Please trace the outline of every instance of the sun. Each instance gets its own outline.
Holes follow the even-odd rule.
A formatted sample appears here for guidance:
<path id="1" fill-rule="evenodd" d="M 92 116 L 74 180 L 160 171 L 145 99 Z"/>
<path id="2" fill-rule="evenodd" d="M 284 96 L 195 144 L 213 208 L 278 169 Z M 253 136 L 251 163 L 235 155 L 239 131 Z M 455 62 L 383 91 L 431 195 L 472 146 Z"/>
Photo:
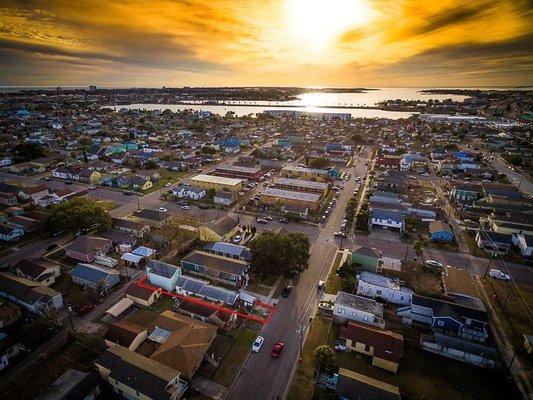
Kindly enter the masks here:
<path id="1" fill-rule="evenodd" d="M 289 27 L 291 33 L 296 39 L 305 40 L 310 47 L 318 48 L 323 47 L 330 43 L 344 32 L 350 29 L 356 28 L 369 22 L 371 15 L 371 10 L 369 5 L 366 0 L 286 0 L 285 4 Z"/>

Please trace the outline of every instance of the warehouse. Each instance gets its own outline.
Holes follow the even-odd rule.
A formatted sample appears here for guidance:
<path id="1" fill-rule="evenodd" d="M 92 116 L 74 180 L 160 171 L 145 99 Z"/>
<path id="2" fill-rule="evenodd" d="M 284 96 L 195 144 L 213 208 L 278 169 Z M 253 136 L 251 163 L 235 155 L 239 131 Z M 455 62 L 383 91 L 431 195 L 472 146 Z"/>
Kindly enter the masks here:
<path id="1" fill-rule="evenodd" d="M 295 191 L 313 193 L 320 195 L 321 197 L 326 195 L 328 191 L 328 184 L 321 182 L 317 182 L 299 179 L 279 178 L 274 180 L 274 186 L 277 188 Z"/>
<path id="2" fill-rule="evenodd" d="M 295 176 L 309 178 L 315 178 L 328 179 L 329 175 L 328 170 L 324 169 L 320 169 L 310 168 L 292 165 L 287 165 L 282 168 L 282 175 L 284 176 L 291 177 Z"/>
<path id="3" fill-rule="evenodd" d="M 238 192 L 242 189 L 243 185 L 243 180 L 231 178 L 212 175 L 200 174 L 189 179 L 191 185 L 202 188 L 207 189 L 213 189 L 216 191 L 226 190 L 224 191 Z"/>
<path id="4" fill-rule="evenodd" d="M 312 211 L 317 211 L 320 206 L 320 195 L 312 193 L 299 192 L 280 189 L 272 188 L 266 188 L 260 195 L 260 200 L 262 204 L 275 206 L 282 205 L 284 206 L 289 205 L 305 207 Z"/>
<path id="5" fill-rule="evenodd" d="M 252 180 L 259 180 L 261 173 L 261 169 L 258 167 L 253 167 L 230 165 L 220 165 L 215 168 L 215 174 L 219 176 L 223 176 L 232 178 L 236 178 Z"/>

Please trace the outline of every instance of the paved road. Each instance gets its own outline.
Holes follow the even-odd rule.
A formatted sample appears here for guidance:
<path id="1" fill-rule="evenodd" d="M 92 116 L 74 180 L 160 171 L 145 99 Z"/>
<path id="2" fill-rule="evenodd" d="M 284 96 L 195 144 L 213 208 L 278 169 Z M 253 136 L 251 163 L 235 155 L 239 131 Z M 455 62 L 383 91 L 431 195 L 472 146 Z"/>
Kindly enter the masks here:
<path id="1" fill-rule="evenodd" d="M 310 318 L 316 310 L 318 281 L 326 279 L 338 245 L 333 239 L 333 233 L 339 230 L 341 221 L 344 217 L 345 207 L 355 188 L 354 176 L 365 174 L 364 160 L 359 160 L 352 171 L 352 176 L 345 186 L 326 224 L 320 227 L 319 235 L 312 245 L 309 267 L 300 277 L 289 297 L 280 299 L 275 316 L 270 323 L 263 327 L 260 335 L 266 338 L 263 348 L 259 353 L 250 354 L 238 376 L 230 388 L 228 394 L 227 399 L 252 399 L 256 400 L 284 398 L 288 390 L 294 369 L 298 361 L 301 346 L 309 326 Z M 280 359 L 275 359 L 270 356 L 271 349 L 277 341 L 285 342 L 285 349 Z M 303 224 L 294 224 L 295 228 Z"/>
<path id="2" fill-rule="evenodd" d="M 514 171 L 509 168 L 508 164 L 496 157 L 489 161 L 490 163 L 498 172 L 506 175 L 512 183 L 516 185 L 520 190 L 529 195 L 533 194 L 533 183 L 525 176 L 518 172 Z"/>

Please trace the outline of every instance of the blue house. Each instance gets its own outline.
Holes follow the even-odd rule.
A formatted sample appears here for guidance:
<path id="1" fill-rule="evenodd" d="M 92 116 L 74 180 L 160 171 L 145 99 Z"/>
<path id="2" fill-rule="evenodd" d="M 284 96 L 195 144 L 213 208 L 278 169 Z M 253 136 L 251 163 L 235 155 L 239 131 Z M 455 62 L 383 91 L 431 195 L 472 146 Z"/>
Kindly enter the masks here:
<path id="1" fill-rule="evenodd" d="M 446 224 L 442 221 L 438 220 L 430 223 L 429 228 L 430 233 L 431 237 L 431 240 L 436 242 L 451 243 L 453 240 L 453 234 L 451 228 Z"/>
<path id="2" fill-rule="evenodd" d="M 476 156 L 472 153 L 467 151 L 458 151 L 454 153 L 454 157 L 458 159 L 459 161 L 464 162 L 470 162 L 474 161 L 475 157 Z"/>
<path id="3" fill-rule="evenodd" d="M 84 287 L 89 287 L 93 289 L 98 289 L 107 290 L 119 283 L 120 279 L 120 275 L 118 271 L 100 266 L 91 264 L 79 263 L 70 273 L 73 282 Z"/>
<path id="4" fill-rule="evenodd" d="M 149 282 L 155 285 L 168 291 L 175 291 L 176 283 L 178 279 L 182 274 L 182 270 L 181 267 L 158 261 L 154 260 L 150 260 L 147 265 L 146 268 L 147 273 Z"/>
<path id="5" fill-rule="evenodd" d="M 488 338 L 490 329 L 488 315 L 485 310 L 464 306 L 460 304 L 418 295 L 412 295 L 411 305 L 399 308 L 397 314 L 405 319 L 419 322 L 428 325 L 436 332 L 442 333 L 446 335 L 476 342 L 485 342 Z"/>

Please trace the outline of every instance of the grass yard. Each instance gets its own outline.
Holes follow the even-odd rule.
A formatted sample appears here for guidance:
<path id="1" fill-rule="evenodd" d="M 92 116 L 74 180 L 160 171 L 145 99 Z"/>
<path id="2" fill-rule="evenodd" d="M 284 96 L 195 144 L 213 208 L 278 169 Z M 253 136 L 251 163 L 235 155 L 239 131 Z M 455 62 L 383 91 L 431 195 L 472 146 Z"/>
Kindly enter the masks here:
<path id="1" fill-rule="evenodd" d="M 360 354 L 350 353 L 337 353 L 337 361 L 340 366 L 388 383 L 398 386 L 403 397 L 413 400 L 426 400 L 477 399 L 490 400 L 520 398 L 514 387 L 510 386 L 504 374 L 498 370 L 488 370 L 472 366 L 422 350 L 412 343 L 406 342 L 399 370 L 397 374 L 372 366 L 369 358 Z"/>
<path id="2" fill-rule="evenodd" d="M 109 211 L 119 207 L 119 204 L 111 201 L 99 201 L 98 200 L 97 205 L 103 208 L 104 210 Z"/>
<path id="3" fill-rule="evenodd" d="M 440 296 L 442 292 L 441 287 L 441 276 L 438 274 L 428 270 L 424 265 L 412 262 L 407 262 L 403 264 L 402 269 L 401 276 L 408 286 L 414 288 L 416 293 L 426 296 Z"/>
<path id="4" fill-rule="evenodd" d="M 246 323 L 239 331 L 231 344 L 231 346 L 227 352 L 220 365 L 213 375 L 212 380 L 224 386 L 229 387 L 233 381 L 241 366 L 244 360 L 250 351 L 252 343 L 253 343 L 257 336 L 257 331 L 253 326 Z"/>
<path id="5" fill-rule="evenodd" d="M 148 308 L 152 311 L 154 311 L 158 313 L 161 313 L 167 310 L 172 310 L 173 308 L 174 298 L 168 296 L 162 295 L 159 299 L 150 306 Z"/>
<path id="6" fill-rule="evenodd" d="M 313 362 L 314 357 L 313 354 L 316 347 L 323 344 L 327 343 L 329 330 L 331 323 L 331 319 L 316 316 L 313 320 L 304 345 L 301 362 L 297 367 L 287 398 L 289 400 L 307 400 L 312 398 L 315 376 L 315 370 Z"/>
<path id="7" fill-rule="evenodd" d="M 96 302 L 98 299 L 98 295 L 93 291 L 89 289 L 84 289 L 80 286 L 76 285 L 71 279 L 70 276 L 63 271 L 62 275 L 60 276 L 52 286 L 52 288 L 56 290 L 62 294 L 65 301 L 70 305 L 78 306 L 79 307 L 89 302 L 92 303 Z"/>
<path id="8" fill-rule="evenodd" d="M 343 254 L 342 252 L 337 252 L 334 260 L 332 268 L 326 282 L 325 289 L 325 293 L 332 294 L 336 294 L 340 290 L 341 286 L 341 279 L 336 273 L 340 265 Z"/>
<path id="9" fill-rule="evenodd" d="M 27 369 L 23 375 L 14 380 L 4 393 L 2 393 L 2 398 L 8 400 L 12 399 L 23 400 L 30 400 L 35 398 L 43 388 L 47 387 L 69 369 L 72 368 L 85 372 L 94 371 L 93 362 L 99 355 L 99 350 L 92 347 L 89 341 L 81 340 L 68 343 L 63 346 L 56 352 L 52 354 L 46 359 L 42 359 L 36 363 L 35 367 Z"/>
<path id="10" fill-rule="evenodd" d="M 58 263 L 63 267 L 62 269 L 62 273 L 64 272 L 63 269 L 66 268 L 69 270 L 75 266 L 77 265 L 78 261 L 71 258 L 67 256 L 65 250 L 62 248 L 59 249 L 50 253 L 45 257 L 48 259 L 54 261 Z"/>

